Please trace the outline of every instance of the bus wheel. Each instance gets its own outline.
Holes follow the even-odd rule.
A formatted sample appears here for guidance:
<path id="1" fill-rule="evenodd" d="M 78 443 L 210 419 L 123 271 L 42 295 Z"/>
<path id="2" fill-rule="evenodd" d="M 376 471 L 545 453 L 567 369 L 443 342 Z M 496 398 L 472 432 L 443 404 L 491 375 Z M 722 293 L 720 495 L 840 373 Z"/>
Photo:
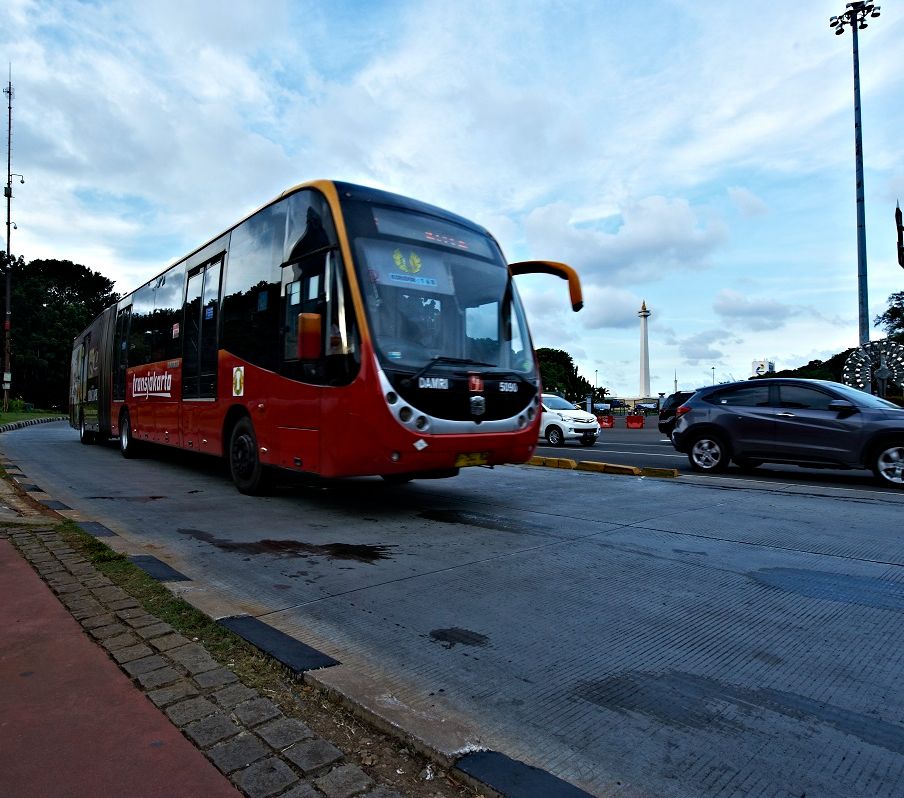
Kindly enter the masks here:
<path id="1" fill-rule="evenodd" d="M 244 494 L 251 495 L 262 495 L 266 493 L 269 486 L 268 474 L 266 468 L 260 462 L 258 446 L 252 422 L 246 417 L 239 420 L 233 429 L 230 440 L 228 460 L 230 473 L 233 481 L 239 491 Z"/>
<path id="2" fill-rule="evenodd" d="M 92 445 L 95 441 L 95 434 L 87 430 L 83 412 L 80 412 L 79 423 L 79 430 L 80 442 L 85 445 Z"/>
<path id="3" fill-rule="evenodd" d="M 128 410 L 123 410 L 120 415 L 119 422 L 119 437 L 120 451 L 124 458 L 130 459 L 138 456 L 138 445 L 133 437 L 131 427 L 130 418 Z"/>

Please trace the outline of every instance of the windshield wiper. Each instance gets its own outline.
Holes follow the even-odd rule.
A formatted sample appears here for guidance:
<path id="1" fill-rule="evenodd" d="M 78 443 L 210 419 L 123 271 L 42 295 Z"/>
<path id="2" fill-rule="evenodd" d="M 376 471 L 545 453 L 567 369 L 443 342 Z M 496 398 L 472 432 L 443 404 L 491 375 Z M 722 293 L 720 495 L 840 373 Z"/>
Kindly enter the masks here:
<path id="1" fill-rule="evenodd" d="M 466 358 L 459 358 L 444 356 L 435 356 L 412 376 L 403 380 L 407 385 L 418 380 L 422 376 L 432 369 L 435 365 L 442 364 L 481 366 L 491 367 L 493 364 Z"/>

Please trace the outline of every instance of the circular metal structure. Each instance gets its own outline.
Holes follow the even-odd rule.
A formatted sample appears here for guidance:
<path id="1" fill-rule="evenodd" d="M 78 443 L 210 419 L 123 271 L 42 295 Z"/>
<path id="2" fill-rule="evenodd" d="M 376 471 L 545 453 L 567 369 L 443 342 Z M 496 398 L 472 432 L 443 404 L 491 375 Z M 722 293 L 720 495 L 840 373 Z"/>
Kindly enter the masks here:
<path id="1" fill-rule="evenodd" d="M 899 385 L 904 385 L 904 345 L 886 340 L 871 342 L 854 350 L 846 360 L 843 368 L 842 377 L 844 383 L 861 390 L 870 391 L 872 387 L 874 373 L 879 369 L 883 361 L 890 373 L 888 380 Z"/>

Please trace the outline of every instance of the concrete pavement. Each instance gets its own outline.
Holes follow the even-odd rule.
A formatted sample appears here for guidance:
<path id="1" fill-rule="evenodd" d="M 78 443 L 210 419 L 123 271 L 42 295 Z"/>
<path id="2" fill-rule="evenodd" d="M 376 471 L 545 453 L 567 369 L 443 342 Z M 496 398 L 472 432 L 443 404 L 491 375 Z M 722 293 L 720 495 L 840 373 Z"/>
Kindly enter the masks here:
<path id="1" fill-rule="evenodd" d="M 3 795 L 36 798 L 79 798 L 102 795 L 127 795 L 134 798 L 239 796 L 301 798 L 368 796 L 372 798 L 401 798 L 395 790 L 377 784 L 336 747 L 238 681 L 236 675 L 212 659 L 205 650 L 147 612 L 65 543 L 53 526 L 58 519 L 0 479 L 0 748 L 3 760 Z"/>

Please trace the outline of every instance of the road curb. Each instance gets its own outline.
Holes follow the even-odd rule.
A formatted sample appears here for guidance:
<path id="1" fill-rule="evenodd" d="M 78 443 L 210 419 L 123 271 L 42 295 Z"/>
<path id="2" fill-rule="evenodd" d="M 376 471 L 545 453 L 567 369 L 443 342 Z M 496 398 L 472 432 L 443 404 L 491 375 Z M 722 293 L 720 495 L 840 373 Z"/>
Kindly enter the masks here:
<path id="1" fill-rule="evenodd" d="M 62 421 L 68 421 L 68 417 L 64 416 L 58 416 L 54 417 L 44 417 L 40 418 L 23 420 L 0 425 L 0 433 L 7 432 L 38 424 Z"/>
<path id="2" fill-rule="evenodd" d="M 527 465 L 601 473 L 609 475 L 625 475 L 642 477 L 665 478 L 676 478 L 680 475 L 678 469 L 643 467 L 593 461 L 576 461 L 572 459 L 540 456 L 534 456 L 528 461 Z"/>

